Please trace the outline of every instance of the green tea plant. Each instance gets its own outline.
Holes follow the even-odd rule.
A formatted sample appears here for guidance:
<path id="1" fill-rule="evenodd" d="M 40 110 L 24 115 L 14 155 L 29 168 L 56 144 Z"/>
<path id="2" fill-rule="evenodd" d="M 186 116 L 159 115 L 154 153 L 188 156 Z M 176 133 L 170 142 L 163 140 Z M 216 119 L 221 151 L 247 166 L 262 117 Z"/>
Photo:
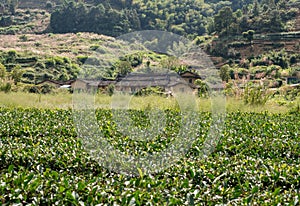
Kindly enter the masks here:
<path id="1" fill-rule="evenodd" d="M 300 192 L 300 152 L 299 137 L 300 117 L 298 113 L 284 114 L 254 113 L 243 113 L 239 112 L 227 114 L 226 126 L 221 139 L 214 152 L 206 158 L 201 158 L 201 152 L 210 122 L 210 113 L 199 113 L 199 117 L 194 121 L 198 124 L 197 138 L 188 153 L 179 161 L 171 167 L 155 174 L 146 174 L 139 170 L 139 176 L 128 176 L 111 171 L 99 165 L 83 147 L 81 139 L 77 135 L 73 122 L 72 110 L 64 110 L 9 108 L 0 108 L 0 201 L 2 205 L 24 204 L 41 205 L 152 205 L 214 205 L 218 204 L 239 205 L 278 205 L 284 204 L 295 205 L 299 204 Z M 149 141 L 139 141 L 133 140 L 119 132 L 112 120 L 112 111 L 103 109 L 95 111 L 100 129 L 114 148 L 126 153 L 138 153 L 159 151 L 167 147 L 173 140 L 173 136 L 178 130 L 178 111 L 165 110 L 167 122 L 162 134 Z M 143 127 L 148 125 L 144 111 L 130 110 L 130 115 L 136 124 Z"/>

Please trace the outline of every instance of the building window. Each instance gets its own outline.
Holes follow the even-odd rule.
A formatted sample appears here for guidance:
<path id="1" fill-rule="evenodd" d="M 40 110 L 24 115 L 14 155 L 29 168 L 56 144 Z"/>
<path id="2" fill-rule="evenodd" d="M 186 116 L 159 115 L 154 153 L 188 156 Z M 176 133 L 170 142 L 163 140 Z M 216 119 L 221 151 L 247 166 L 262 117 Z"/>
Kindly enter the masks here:
<path id="1" fill-rule="evenodd" d="M 189 83 L 193 83 L 193 80 L 191 79 L 189 79 Z"/>
<path id="2" fill-rule="evenodd" d="M 184 92 L 184 88 L 180 88 L 180 92 Z"/>

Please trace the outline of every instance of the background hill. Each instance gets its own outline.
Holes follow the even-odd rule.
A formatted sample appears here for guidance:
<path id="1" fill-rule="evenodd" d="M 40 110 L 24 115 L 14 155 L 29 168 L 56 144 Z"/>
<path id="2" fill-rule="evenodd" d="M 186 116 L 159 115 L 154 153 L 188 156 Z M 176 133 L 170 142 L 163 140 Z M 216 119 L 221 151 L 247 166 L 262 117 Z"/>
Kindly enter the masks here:
<path id="1" fill-rule="evenodd" d="M 262 33 L 294 31 L 299 28 L 299 20 L 298 20 L 300 0 L 233 0 L 229 1 L 203 0 L 148 1 L 144 0 L 112 0 L 108 1 L 92 0 L 79 1 L 71 0 L 56 0 L 43 2 L 35 0 L 4 0 L 1 5 L 3 12 L 2 18 L 13 13 L 16 8 L 25 9 L 47 9 L 51 14 L 51 28 L 54 33 L 83 32 L 93 32 L 115 36 L 135 30 L 155 29 L 168 31 L 194 38 L 198 35 L 217 33 L 220 36 L 240 35 L 247 30 L 253 30 L 257 33 Z"/>
<path id="2" fill-rule="evenodd" d="M 295 75 L 299 69 L 300 55 L 300 40 L 299 36 L 300 24 L 300 0 L 233 0 L 229 1 L 201 0 L 150 1 L 146 0 L 113 0 L 107 1 L 93 0 L 83 1 L 65 0 L 45 1 L 41 2 L 36 0 L 4 0 L 0 5 L 0 33 L 3 40 L 0 44 L 1 52 L 0 62 L 5 66 L 7 72 L 11 72 L 15 66 L 19 65 L 24 71 L 23 82 L 32 83 L 46 79 L 65 80 L 75 78 L 80 66 L 92 51 L 99 48 L 106 49 L 105 41 L 109 38 L 133 31 L 149 29 L 165 30 L 184 36 L 194 41 L 207 52 L 218 67 L 229 63 L 231 73 L 238 71 L 263 71 L 272 65 L 279 66 L 285 75 Z M 97 75 L 111 78 L 115 77 L 121 68 L 113 67 Z M 140 56 L 131 58 L 127 72 L 137 65 L 131 61 L 144 62 Z M 175 69 L 182 66 L 174 65 Z"/>

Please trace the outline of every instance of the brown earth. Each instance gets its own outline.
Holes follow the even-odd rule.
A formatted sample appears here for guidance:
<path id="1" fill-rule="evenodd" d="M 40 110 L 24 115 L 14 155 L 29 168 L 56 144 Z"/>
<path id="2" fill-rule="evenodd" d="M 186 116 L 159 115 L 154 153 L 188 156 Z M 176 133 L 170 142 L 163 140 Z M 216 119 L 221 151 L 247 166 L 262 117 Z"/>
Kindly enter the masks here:
<path id="1" fill-rule="evenodd" d="M 14 50 L 21 53 L 25 53 L 34 55 L 49 56 L 57 56 L 68 57 L 73 59 L 80 55 L 88 55 L 92 54 L 91 45 L 103 45 L 104 49 L 107 42 L 113 38 L 102 35 L 95 34 L 91 33 L 82 33 L 74 34 L 71 33 L 67 34 L 26 34 L 27 41 L 22 40 L 22 35 L 0 35 L 0 51 L 5 51 Z"/>
<path id="2" fill-rule="evenodd" d="M 295 29 L 296 31 L 300 31 L 300 12 L 299 10 L 296 20 L 295 25 Z"/>
<path id="3" fill-rule="evenodd" d="M 251 45 L 249 42 L 245 41 L 239 41 L 237 42 L 244 43 L 244 45 L 234 46 L 229 46 L 229 50 L 231 50 L 231 52 L 239 53 L 240 55 L 240 59 L 246 59 L 251 56 L 257 56 L 261 54 L 269 53 L 271 51 L 279 51 L 283 49 L 287 52 L 293 54 L 299 54 L 300 52 L 300 38 L 293 38 L 295 39 L 273 40 L 253 40 Z M 210 56 L 212 60 L 217 67 L 221 66 L 227 62 L 227 60 L 221 57 L 211 54 Z M 224 47 L 225 47 L 229 45 L 234 41 L 228 41 L 216 40 L 215 44 L 216 46 L 217 42 L 221 42 Z"/>

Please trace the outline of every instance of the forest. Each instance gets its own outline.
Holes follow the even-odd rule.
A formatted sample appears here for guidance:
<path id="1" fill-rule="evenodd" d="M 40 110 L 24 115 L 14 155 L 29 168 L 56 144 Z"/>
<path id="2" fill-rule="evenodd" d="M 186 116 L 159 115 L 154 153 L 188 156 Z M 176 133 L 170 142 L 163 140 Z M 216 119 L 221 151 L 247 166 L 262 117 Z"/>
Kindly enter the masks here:
<path id="1" fill-rule="evenodd" d="M 97 0 L 91 1 L 69 1 L 53 6 L 53 11 L 51 15 L 51 27 L 54 33 L 83 32 L 94 32 L 112 36 L 116 36 L 133 31 L 142 30 L 161 30 L 168 31 L 191 38 L 205 34 L 217 34 L 220 36 L 239 35 L 249 30 L 253 30 L 257 33 L 280 32 L 293 30 L 294 26 L 291 20 L 296 17 L 298 10 L 296 6 L 300 1 L 290 0 L 242 0 L 223 1 L 209 0 L 193 0 L 157 1 L 139 0 L 135 1 L 129 0 L 121 0 L 101 1 Z"/>

